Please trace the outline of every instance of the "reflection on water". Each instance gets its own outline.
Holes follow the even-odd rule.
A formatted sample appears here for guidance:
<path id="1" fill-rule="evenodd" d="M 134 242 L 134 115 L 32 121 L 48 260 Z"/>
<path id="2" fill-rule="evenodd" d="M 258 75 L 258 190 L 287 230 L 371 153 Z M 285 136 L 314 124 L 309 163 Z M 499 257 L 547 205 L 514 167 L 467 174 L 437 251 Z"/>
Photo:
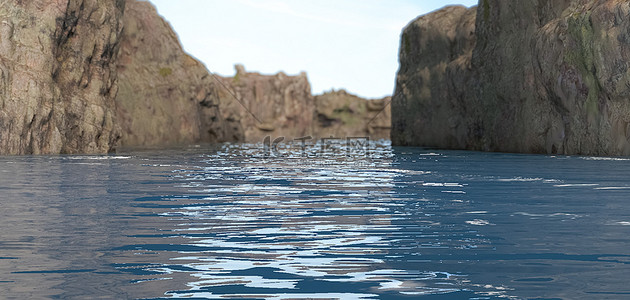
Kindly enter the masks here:
<path id="1" fill-rule="evenodd" d="M 378 161 L 364 160 L 364 167 L 357 169 L 354 163 L 355 157 L 329 161 L 323 165 L 307 165 L 302 157 L 255 159 L 242 164 L 221 164 L 222 154 L 208 156 L 203 160 L 204 166 L 198 170 L 181 170 L 174 176 L 185 182 L 182 186 L 199 195 L 211 195 L 161 214 L 178 224 L 171 234 L 188 239 L 187 245 L 196 247 L 197 251 L 187 251 L 186 255 L 172 259 L 185 267 L 195 280 L 187 283 L 188 289 L 168 292 L 171 296 L 218 298 L 228 295 L 232 297 L 295 298 L 329 298 L 372 299 L 380 293 L 394 292 L 413 295 L 457 290 L 453 286 L 427 287 L 427 281 L 456 281 L 455 276 L 449 273 L 391 268 L 387 263 L 392 243 L 396 241 L 405 224 L 396 224 L 395 220 L 405 219 L 404 200 L 398 199 L 391 190 L 396 173 L 390 170 L 392 154 L 390 148 L 379 148 Z M 160 270 L 166 274 L 181 272 L 167 267 Z M 246 152 L 238 155 L 251 156 Z"/>
<path id="2" fill-rule="evenodd" d="M 623 298 L 630 295 L 625 279 L 630 277 L 630 234 L 629 160 L 613 158 L 556 157 L 440 151 L 406 148 L 394 149 L 385 142 L 371 143 L 369 152 L 282 151 L 269 154 L 262 145 L 223 145 L 112 156 L 0 157 L 0 226 L 0 292 L 10 298 L 82 298 L 89 297 L 142 298 L 271 299 L 497 299 L 550 298 L 570 299 Z"/>

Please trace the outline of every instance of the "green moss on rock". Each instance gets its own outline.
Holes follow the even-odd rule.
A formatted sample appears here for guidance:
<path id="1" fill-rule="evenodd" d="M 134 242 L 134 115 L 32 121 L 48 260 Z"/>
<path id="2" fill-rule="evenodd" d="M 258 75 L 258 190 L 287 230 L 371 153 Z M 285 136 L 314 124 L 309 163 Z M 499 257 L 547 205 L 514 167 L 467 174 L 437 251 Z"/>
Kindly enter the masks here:
<path id="1" fill-rule="evenodd" d="M 590 13 L 575 13 L 569 17 L 567 24 L 568 35 L 575 41 L 575 47 L 569 48 L 565 55 L 565 62 L 575 67 L 579 72 L 585 85 L 588 89 L 588 94 L 585 104 L 585 109 L 588 116 L 592 118 L 597 117 L 599 113 L 598 103 L 600 88 L 596 75 L 594 44 L 595 36 L 590 18 Z"/>
<path id="2" fill-rule="evenodd" d="M 489 0 L 483 0 L 484 17 L 484 21 L 487 22 L 488 22 L 490 15 L 490 7 Z"/>
<path id="3" fill-rule="evenodd" d="M 594 73 L 594 57 L 593 48 L 594 34 L 592 25 L 590 21 L 590 14 L 587 13 L 583 14 L 575 14 L 570 17 L 567 22 L 568 28 L 567 28 L 569 36 L 574 39 L 576 48 L 570 48 L 565 58 L 565 61 L 579 68 L 582 74 L 590 74 Z"/>
<path id="4" fill-rule="evenodd" d="M 162 68 L 159 70 L 159 74 L 163 77 L 166 77 L 172 74 L 172 69 L 170 68 Z"/>

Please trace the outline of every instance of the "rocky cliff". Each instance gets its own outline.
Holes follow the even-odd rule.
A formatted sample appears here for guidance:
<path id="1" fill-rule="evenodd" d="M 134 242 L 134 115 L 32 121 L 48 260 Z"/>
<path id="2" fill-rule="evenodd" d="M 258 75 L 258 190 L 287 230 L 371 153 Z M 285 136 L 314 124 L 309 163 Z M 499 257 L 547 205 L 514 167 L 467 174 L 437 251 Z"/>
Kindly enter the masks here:
<path id="1" fill-rule="evenodd" d="M 120 130 L 115 121 L 115 99 L 117 87 L 116 57 L 120 40 L 125 2 L 119 0 L 89 1 L 68 0 L 64 1 L 29 1 L 8 0 L 0 2 L 0 154 L 55 153 L 101 153 L 110 151 L 120 137 Z"/>
<path id="2" fill-rule="evenodd" d="M 149 2 L 134 0 L 76 0 L 30 1 L 8 0 L 0 4 L 0 154 L 106 153 L 121 147 L 151 147 L 190 143 L 245 140 L 259 142 L 266 136 L 293 138 L 308 136 L 370 136 L 379 138 L 388 136 L 389 112 L 386 100 L 368 101 L 344 92 L 335 92 L 313 97 L 306 74 L 291 76 L 281 73 L 269 76 L 247 72 L 240 66 L 235 77 L 216 78 L 199 62 L 184 52 L 175 33 Z"/>
<path id="3" fill-rule="evenodd" d="M 630 31 L 630 2 L 614 0 L 601 1 L 565 0 L 544 1 L 506 0 L 482 0 L 477 8 L 450 7 L 419 18 L 404 29 L 401 40 L 400 67 L 393 103 L 392 139 L 395 144 L 492 151 L 601 155 L 630 155 Z"/>
<path id="4" fill-rule="evenodd" d="M 148 2 L 132 0 L 82 0 L 30 1 L 9 0 L 0 2 L 0 154 L 89 153 L 103 153 L 114 150 L 118 146 L 153 146 L 180 143 L 207 142 L 238 139 L 242 134 L 239 124 L 223 119 L 219 108 L 217 86 L 204 66 L 183 51 L 174 32 Z"/>
<path id="5" fill-rule="evenodd" d="M 408 25 L 402 34 L 399 57 L 400 63 L 395 92 L 392 103 L 392 130 L 391 135 L 393 144 L 406 145 L 435 146 L 446 148 L 466 148 L 470 142 L 469 134 L 475 134 L 471 130 L 470 110 L 476 108 L 470 95 L 473 91 L 468 87 L 471 76 L 470 64 L 475 41 L 475 10 L 460 6 L 448 7 L 417 19 Z"/>
<path id="6" fill-rule="evenodd" d="M 121 146 L 139 147 L 232 140 L 239 140 L 242 135 L 239 128 L 222 118 L 219 106 L 218 84 L 201 63 L 184 52 L 175 33 L 167 22 L 160 17 L 154 7 L 148 2 L 128 1 L 123 19 L 124 29 L 121 36 L 119 57 L 117 67 L 119 77 L 117 103 L 118 119 L 122 129 Z"/>
<path id="7" fill-rule="evenodd" d="M 288 140 L 308 136 L 315 138 L 330 137 L 370 137 L 376 139 L 389 137 L 390 120 L 389 99 L 367 100 L 343 91 L 331 92 L 320 95 L 313 96 L 309 82 L 305 72 L 293 77 L 282 73 L 267 75 L 246 71 L 243 66 L 236 65 L 236 76 L 221 78 L 225 88 L 219 90 L 224 120 L 238 121 L 244 129 L 244 140 L 250 142 L 261 142 L 266 136 L 275 137 L 284 137 Z"/>

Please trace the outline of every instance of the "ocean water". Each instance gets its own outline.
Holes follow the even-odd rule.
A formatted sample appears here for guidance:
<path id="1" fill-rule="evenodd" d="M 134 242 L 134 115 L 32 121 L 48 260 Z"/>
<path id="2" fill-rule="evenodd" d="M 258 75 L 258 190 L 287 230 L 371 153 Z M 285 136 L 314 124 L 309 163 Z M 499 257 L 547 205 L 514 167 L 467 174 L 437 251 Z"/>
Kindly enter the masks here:
<path id="1" fill-rule="evenodd" d="M 68 156 L 0 157 L 0 299 L 46 298 L 61 299 L 109 298 L 124 299 L 629 299 L 630 293 L 630 159 L 619 158 L 569 157 L 466 152 L 391 147 L 386 140 L 363 145 L 333 148 L 311 145 L 303 149 L 283 148 L 276 151 L 257 144 L 200 146 L 169 150 L 132 152 L 106 156 Z"/>

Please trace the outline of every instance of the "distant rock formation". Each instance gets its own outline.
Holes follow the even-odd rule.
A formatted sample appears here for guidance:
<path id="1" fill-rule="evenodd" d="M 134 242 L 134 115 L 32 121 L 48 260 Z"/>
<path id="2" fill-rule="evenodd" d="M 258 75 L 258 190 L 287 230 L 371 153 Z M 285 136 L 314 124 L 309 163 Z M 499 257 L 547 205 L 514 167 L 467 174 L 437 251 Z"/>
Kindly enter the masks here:
<path id="1" fill-rule="evenodd" d="M 223 88 L 219 90 L 220 100 L 223 116 L 227 120 L 239 122 L 244 132 L 244 140 L 250 142 L 261 142 L 265 136 L 281 136 L 295 138 L 313 134 L 313 116 L 315 108 L 314 99 L 311 94 L 310 84 L 305 73 L 295 76 L 289 76 L 281 72 L 274 75 L 262 75 L 258 73 L 246 72 L 243 66 L 237 64 L 235 76 L 222 78 Z"/>
<path id="2" fill-rule="evenodd" d="M 404 28 L 400 49 L 400 67 L 392 108 L 392 140 L 394 144 L 491 151 L 596 155 L 630 155 L 630 22 L 630 2 L 611 0 L 594 1 L 574 0 L 532 1 L 526 0 L 482 0 L 477 8 L 448 7 L 417 19 Z"/>
<path id="3" fill-rule="evenodd" d="M 316 115 L 315 128 L 316 135 L 320 137 L 369 137 L 372 139 L 389 139 L 390 135 L 391 121 L 391 111 L 390 107 L 391 97 L 387 97 L 382 99 L 367 100 L 342 90 L 340 91 L 333 91 L 315 96 L 315 111 Z"/>
<path id="4" fill-rule="evenodd" d="M 225 120 L 238 120 L 245 132 L 244 140 L 250 142 L 261 142 L 267 136 L 291 139 L 309 136 L 314 138 L 333 137 L 341 138 L 352 137 L 389 138 L 390 119 L 389 98 L 377 100 L 367 100 L 343 91 L 331 92 L 315 96 L 311 95 L 311 88 L 305 72 L 293 77 L 285 74 L 265 75 L 246 71 L 242 65 L 236 65 L 236 76 L 221 78 L 226 88 L 219 90 L 223 115 Z"/>

